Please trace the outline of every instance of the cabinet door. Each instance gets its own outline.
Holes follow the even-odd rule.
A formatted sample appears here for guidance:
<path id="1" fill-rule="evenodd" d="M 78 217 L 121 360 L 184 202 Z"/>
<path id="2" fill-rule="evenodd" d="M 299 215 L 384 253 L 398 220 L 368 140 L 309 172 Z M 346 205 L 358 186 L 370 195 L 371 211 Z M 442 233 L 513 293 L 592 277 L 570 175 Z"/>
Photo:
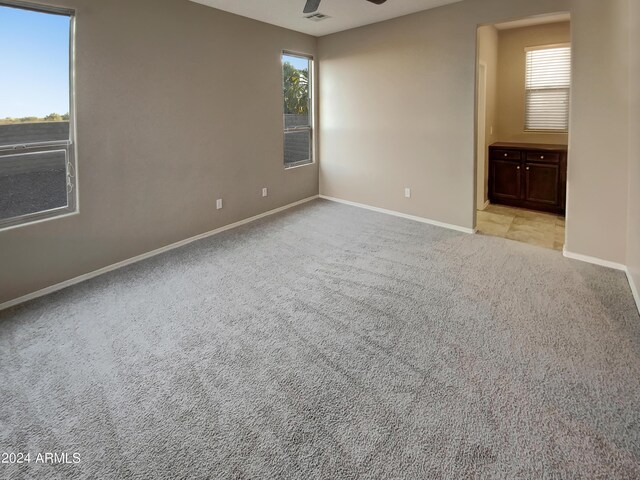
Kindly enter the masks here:
<path id="1" fill-rule="evenodd" d="M 526 201 L 555 206 L 559 205 L 559 193 L 560 165 L 555 164 L 535 163 L 525 163 L 525 199 Z"/>
<path id="2" fill-rule="evenodd" d="M 520 162 L 496 159 L 491 161 L 491 192 L 493 198 L 500 199 L 521 199 L 522 171 Z"/>

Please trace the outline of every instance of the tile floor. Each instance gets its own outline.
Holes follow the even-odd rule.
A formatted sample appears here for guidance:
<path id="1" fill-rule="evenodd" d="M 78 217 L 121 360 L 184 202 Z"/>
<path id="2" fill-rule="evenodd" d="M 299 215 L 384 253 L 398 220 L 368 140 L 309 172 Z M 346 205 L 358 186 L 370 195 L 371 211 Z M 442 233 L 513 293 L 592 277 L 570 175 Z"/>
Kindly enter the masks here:
<path id="1" fill-rule="evenodd" d="M 535 245 L 558 250 L 563 250 L 565 235 L 565 220 L 563 216 L 500 205 L 489 205 L 485 210 L 477 212 L 477 228 L 479 233 L 489 235 L 502 237 Z"/>

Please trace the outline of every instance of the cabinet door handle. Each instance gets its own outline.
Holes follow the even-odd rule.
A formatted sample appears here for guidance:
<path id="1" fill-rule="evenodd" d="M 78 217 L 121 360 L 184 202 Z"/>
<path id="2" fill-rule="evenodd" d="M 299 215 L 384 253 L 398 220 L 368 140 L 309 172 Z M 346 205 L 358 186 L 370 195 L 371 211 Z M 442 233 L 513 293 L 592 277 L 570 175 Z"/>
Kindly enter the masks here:
<path id="1" fill-rule="evenodd" d="M 517 166 L 517 169 L 520 170 L 520 166 Z"/>
<path id="2" fill-rule="evenodd" d="M 530 167 L 526 167 L 527 172 L 529 169 L 530 171 Z"/>
<path id="3" fill-rule="evenodd" d="M 509 155 L 506 153 L 505 152 L 504 157 L 507 157 Z"/>
<path id="4" fill-rule="evenodd" d="M 543 154 L 541 157 L 540 155 L 540 159 L 544 159 L 544 158 Z"/>

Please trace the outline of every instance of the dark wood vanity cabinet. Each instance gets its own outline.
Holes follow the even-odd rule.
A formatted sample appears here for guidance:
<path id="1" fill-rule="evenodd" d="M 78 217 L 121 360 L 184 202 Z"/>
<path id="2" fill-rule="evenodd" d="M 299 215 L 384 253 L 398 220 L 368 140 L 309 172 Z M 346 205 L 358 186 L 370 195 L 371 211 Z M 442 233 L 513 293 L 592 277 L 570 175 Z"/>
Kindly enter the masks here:
<path id="1" fill-rule="evenodd" d="M 491 203 L 507 205 L 561 214 L 565 214 L 566 180 L 567 148 L 563 145 L 524 144 L 516 143 L 495 143 L 489 147 L 489 199 Z"/>

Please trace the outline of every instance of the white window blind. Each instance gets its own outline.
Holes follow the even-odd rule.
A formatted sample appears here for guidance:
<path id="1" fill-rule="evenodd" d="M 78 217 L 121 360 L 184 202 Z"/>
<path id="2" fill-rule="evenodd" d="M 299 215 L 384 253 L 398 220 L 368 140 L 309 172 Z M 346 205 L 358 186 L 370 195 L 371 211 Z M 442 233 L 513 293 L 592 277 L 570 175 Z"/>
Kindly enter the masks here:
<path id="1" fill-rule="evenodd" d="M 527 49 L 526 54 L 526 103 L 525 126 L 526 130 L 568 131 L 571 72 L 571 50 L 569 46 L 555 46 L 553 47 L 539 47 Z"/>

